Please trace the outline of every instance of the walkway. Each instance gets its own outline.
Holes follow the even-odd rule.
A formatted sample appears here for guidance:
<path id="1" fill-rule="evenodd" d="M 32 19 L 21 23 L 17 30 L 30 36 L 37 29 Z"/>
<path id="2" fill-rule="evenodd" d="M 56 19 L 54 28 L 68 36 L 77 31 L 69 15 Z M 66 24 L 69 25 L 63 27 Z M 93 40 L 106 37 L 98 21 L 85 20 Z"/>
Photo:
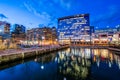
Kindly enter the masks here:
<path id="1" fill-rule="evenodd" d="M 32 52 L 38 50 L 40 51 L 50 49 L 61 47 L 58 45 L 54 45 L 52 46 L 41 47 L 27 48 L 17 49 L 13 49 L 1 50 L 0 52 L 0 56 L 3 55 L 17 54 L 22 53 L 28 52 Z"/>

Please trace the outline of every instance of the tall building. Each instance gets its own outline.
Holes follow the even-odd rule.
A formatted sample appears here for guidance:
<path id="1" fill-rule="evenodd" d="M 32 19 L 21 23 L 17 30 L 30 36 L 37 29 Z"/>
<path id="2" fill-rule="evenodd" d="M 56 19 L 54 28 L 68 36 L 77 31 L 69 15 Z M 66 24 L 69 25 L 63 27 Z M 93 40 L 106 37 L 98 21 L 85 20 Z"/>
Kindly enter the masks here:
<path id="1" fill-rule="evenodd" d="M 15 42 L 19 43 L 20 41 L 21 40 L 25 40 L 26 37 L 25 28 L 26 30 L 25 26 L 17 24 L 14 24 L 13 26 L 13 30 L 11 34 L 12 38 L 14 41 Z"/>
<path id="2" fill-rule="evenodd" d="M 0 35 L 2 40 L 9 39 L 10 37 L 10 24 L 6 22 L 0 21 Z"/>
<path id="3" fill-rule="evenodd" d="M 52 39 L 53 41 L 57 41 L 57 31 L 56 27 L 52 27 Z"/>
<path id="4" fill-rule="evenodd" d="M 4 33 L 9 34 L 10 34 L 10 24 L 8 23 L 7 22 L 4 26 Z"/>
<path id="5" fill-rule="evenodd" d="M 13 27 L 13 32 L 15 32 L 17 34 L 25 33 L 26 28 L 25 27 L 25 26 L 17 24 L 14 24 Z"/>
<path id="6" fill-rule="evenodd" d="M 76 15 L 64 17 L 58 19 L 58 39 L 60 43 L 65 43 L 70 44 L 68 43 L 73 43 L 76 42 L 74 43 L 85 42 L 90 42 L 90 38 L 91 32 L 92 30 L 90 29 L 94 27 L 90 27 L 89 18 L 89 14 L 78 14 L 80 15 Z"/>
<path id="7" fill-rule="evenodd" d="M 10 32 L 10 24 L 6 22 L 2 22 L 1 20 L 0 25 L 0 34 L 9 34 Z"/>

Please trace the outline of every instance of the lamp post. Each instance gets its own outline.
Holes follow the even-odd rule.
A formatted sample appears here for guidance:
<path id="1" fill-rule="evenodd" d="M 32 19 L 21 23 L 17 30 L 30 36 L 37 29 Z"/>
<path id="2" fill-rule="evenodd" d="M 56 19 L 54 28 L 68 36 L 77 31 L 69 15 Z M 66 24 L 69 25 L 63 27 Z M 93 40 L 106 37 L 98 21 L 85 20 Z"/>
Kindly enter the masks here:
<path id="1" fill-rule="evenodd" d="M 56 40 L 56 44 L 58 44 L 58 39 L 54 39 Z"/>
<path id="2" fill-rule="evenodd" d="M 69 37 L 70 44 L 69 42 L 70 46 L 71 44 L 71 37 Z"/>
<path id="3" fill-rule="evenodd" d="M 118 35 L 118 46 L 119 44 L 119 33 Z"/>
<path id="4" fill-rule="evenodd" d="M 120 47 L 120 33 L 118 33 L 118 41 Z"/>
<path id="5" fill-rule="evenodd" d="M 44 41 L 45 37 L 43 35 L 42 37 L 42 43 L 43 41 L 42 45 L 44 45 Z"/>

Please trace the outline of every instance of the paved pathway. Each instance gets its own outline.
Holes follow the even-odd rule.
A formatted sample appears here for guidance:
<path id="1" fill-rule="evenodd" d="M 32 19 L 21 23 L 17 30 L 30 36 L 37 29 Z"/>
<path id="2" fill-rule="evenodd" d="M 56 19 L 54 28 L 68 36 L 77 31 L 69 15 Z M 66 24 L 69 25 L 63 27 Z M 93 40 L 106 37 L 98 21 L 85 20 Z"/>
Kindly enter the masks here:
<path id="1" fill-rule="evenodd" d="M 1 50 L 0 52 L 0 56 L 3 55 L 7 55 L 10 54 L 8 55 L 13 54 L 19 53 L 17 54 L 24 52 L 30 52 L 38 50 L 46 50 L 47 49 L 61 47 L 58 45 L 52 45 L 50 46 L 40 47 L 28 48 L 17 49 L 13 49 Z"/>

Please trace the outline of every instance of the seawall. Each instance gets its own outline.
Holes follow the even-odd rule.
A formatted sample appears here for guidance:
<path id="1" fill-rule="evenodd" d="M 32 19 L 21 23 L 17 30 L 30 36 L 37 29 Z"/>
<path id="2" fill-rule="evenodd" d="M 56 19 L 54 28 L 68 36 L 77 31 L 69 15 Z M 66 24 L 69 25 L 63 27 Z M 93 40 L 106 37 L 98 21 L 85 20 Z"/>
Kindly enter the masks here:
<path id="1" fill-rule="evenodd" d="M 0 64 L 3 64 L 9 62 L 13 62 L 17 60 L 22 60 L 26 58 L 37 56 L 47 53 L 49 53 L 53 51 L 57 51 L 63 49 L 70 47 L 68 45 L 66 46 L 61 46 L 53 47 L 49 48 L 51 47 L 40 49 L 35 49 L 27 51 L 24 50 L 19 52 L 10 53 L 4 54 L 0 54 Z"/>

